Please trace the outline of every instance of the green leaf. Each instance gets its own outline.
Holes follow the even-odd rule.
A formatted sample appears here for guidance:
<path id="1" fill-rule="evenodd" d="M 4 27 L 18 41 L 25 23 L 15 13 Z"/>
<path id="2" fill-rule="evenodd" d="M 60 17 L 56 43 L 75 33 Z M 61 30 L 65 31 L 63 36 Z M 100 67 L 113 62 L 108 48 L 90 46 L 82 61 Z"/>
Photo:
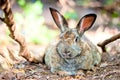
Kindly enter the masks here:
<path id="1" fill-rule="evenodd" d="M 20 6 L 24 6 L 26 2 L 25 0 L 19 0 L 17 1 Z"/>
<path id="2" fill-rule="evenodd" d="M 78 19 L 78 16 L 76 12 L 74 11 L 68 11 L 70 12 L 66 12 L 64 15 L 65 18 L 68 19 L 76 19 L 74 20 Z"/>
<path id="3" fill-rule="evenodd" d="M 112 15 L 113 18 L 118 17 L 120 16 L 120 13 L 116 11 L 114 11 Z"/>

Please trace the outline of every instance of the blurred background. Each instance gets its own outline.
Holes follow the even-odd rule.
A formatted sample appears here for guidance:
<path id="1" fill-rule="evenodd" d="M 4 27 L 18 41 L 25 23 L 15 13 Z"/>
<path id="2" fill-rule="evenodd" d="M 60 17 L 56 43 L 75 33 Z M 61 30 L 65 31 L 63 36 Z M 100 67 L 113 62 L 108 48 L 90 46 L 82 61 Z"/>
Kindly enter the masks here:
<path id="1" fill-rule="evenodd" d="M 48 44 L 48 43 L 55 39 L 59 34 L 60 33 L 59 30 L 53 20 L 49 10 L 49 7 L 55 8 L 56 9 L 64 15 L 64 16 L 67 20 L 69 24 L 69 27 L 73 28 L 77 26 L 76 25 L 80 18 L 86 14 L 91 13 L 96 13 L 97 15 L 97 19 L 93 27 L 88 31 L 84 34 L 94 43 L 97 44 L 97 43 L 106 39 L 118 33 L 120 29 L 120 0 L 11 0 L 12 10 L 14 14 L 14 18 L 19 32 L 20 33 L 25 36 L 26 39 L 28 44 L 34 46 L 35 49 L 33 50 L 44 49 Z M 0 21 L 0 45 L 7 46 L 13 45 L 17 46 L 17 44 L 8 36 L 9 34 L 9 32 L 7 28 L 4 23 Z M 4 16 L 2 11 L 0 9 L 0 16 L 2 17 Z"/>

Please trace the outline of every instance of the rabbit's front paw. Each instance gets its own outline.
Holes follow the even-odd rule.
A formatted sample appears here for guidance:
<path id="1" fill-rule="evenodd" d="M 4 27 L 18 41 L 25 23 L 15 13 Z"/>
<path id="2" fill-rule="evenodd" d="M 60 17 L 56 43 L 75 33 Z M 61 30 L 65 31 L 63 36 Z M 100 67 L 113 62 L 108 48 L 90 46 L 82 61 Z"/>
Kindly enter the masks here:
<path id="1" fill-rule="evenodd" d="M 70 74 L 68 72 L 64 71 L 58 71 L 57 74 L 62 77 L 64 76 L 68 76 Z"/>
<path id="2" fill-rule="evenodd" d="M 62 77 L 65 76 L 69 75 L 68 74 L 68 72 L 59 70 L 58 68 L 53 68 L 52 66 L 51 71 L 51 72 L 56 74 Z"/>
<path id="3" fill-rule="evenodd" d="M 77 75 L 80 75 L 85 76 L 85 74 L 83 70 L 78 70 Z"/>

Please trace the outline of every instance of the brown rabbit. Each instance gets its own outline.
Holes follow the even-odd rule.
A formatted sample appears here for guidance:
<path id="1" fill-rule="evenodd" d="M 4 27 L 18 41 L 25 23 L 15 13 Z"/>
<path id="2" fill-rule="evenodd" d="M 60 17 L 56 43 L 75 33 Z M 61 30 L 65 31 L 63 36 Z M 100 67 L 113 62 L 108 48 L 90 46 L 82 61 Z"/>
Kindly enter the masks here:
<path id="1" fill-rule="evenodd" d="M 89 29 L 92 26 L 96 19 L 96 14 L 88 14 L 82 17 L 75 28 L 70 29 L 68 26 L 68 24 L 64 17 L 56 10 L 52 8 L 50 8 L 50 11 L 55 22 L 59 29 L 60 29 L 61 33 L 59 37 L 59 41 L 56 42 L 48 46 L 45 52 L 45 58 L 44 56 L 45 64 L 50 67 L 52 73 L 57 73 L 61 75 L 61 74 L 70 75 L 76 75 L 78 71 L 79 70 L 83 69 L 85 70 L 89 70 L 94 68 L 94 65 L 98 65 L 100 63 L 101 59 L 101 55 L 96 48 L 96 46 L 94 45 L 83 35 L 85 31 Z"/>

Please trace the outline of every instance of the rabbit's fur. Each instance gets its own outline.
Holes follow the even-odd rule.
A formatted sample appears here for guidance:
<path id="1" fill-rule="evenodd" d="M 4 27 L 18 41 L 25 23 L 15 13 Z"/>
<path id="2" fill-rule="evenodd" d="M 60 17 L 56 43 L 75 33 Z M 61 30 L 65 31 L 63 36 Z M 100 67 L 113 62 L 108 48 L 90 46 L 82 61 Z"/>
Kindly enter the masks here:
<path id="1" fill-rule="evenodd" d="M 100 63 L 101 59 L 101 55 L 96 48 L 96 46 L 94 45 L 83 35 L 85 31 L 89 29 L 92 26 L 96 19 L 96 15 L 94 14 L 89 14 L 82 17 L 78 23 L 76 28 L 71 28 L 73 29 L 68 28 L 68 26 L 67 22 L 63 16 L 56 10 L 52 8 L 50 8 L 51 13 L 54 20 L 56 24 L 61 31 L 58 42 L 54 42 L 54 43 L 49 45 L 46 50 L 45 52 L 45 56 L 44 61 L 45 59 L 45 64 L 50 67 L 51 71 L 51 72 L 61 74 L 73 75 L 77 74 L 77 71 L 82 69 L 87 70 L 93 69 L 94 67 L 94 65 L 98 65 Z"/>

